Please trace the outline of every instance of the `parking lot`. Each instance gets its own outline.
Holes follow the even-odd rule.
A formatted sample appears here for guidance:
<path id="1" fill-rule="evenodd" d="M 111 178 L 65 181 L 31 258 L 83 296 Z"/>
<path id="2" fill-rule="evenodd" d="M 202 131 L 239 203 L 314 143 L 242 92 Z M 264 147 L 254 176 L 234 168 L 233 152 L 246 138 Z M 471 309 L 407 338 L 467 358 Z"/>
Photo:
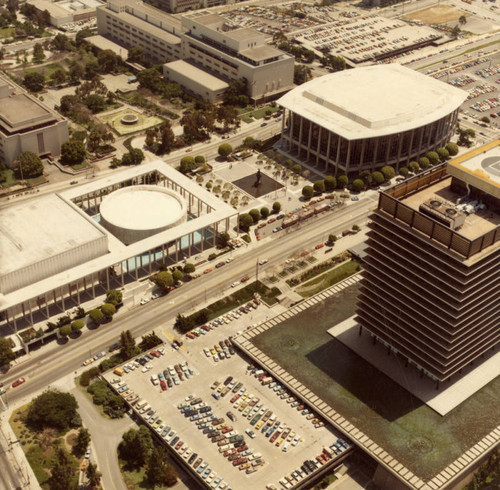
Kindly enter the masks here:
<path id="1" fill-rule="evenodd" d="M 122 376 L 110 372 L 105 375 L 107 381 L 130 401 L 134 399 L 134 408 L 142 407 L 142 415 L 174 451 L 212 488 L 264 488 L 271 484 L 288 488 L 323 465 L 347 448 L 338 443 L 338 447 L 328 448 L 339 439 L 317 416 L 259 368 L 251 365 L 233 348 L 229 338 L 240 331 L 265 320 L 269 314 L 268 308 L 254 303 L 255 307 L 225 315 L 219 322 L 210 322 L 213 328 L 199 329 L 199 335 L 192 340 L 186 339 L 184 345 L 177 349 L 165 344 L 158 354 Z M 304 470 L 291 476 L 308 459 L 312 460 Z"/>

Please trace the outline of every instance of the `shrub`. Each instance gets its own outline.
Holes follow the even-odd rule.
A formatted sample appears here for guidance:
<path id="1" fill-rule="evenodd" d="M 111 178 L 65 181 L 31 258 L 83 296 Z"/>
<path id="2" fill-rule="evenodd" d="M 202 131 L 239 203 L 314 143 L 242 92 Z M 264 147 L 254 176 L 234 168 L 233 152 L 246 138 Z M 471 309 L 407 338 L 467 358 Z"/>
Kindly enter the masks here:
<path id="1" fill-rule="evenodd" d="M 348 177 L 345 175 L 340 175 L 336 178 L 337 184 L 337 188 L 339 189 L 343 189 L 348 185 L 349 181 Z"/>
<path id="2" fill-rule="evenodd" d="M 101 306 L 101 310 L 104 316 L 108 318 L 112 317 L 116 312 L 116 309 L 114 305 L 110 303 L 105 303 Z"/>
<path id="3" fill-rule="evenodd" d="M 415 173 L 419 171 L 420 167 L 418 162 L 413 161 L 408 164 L 408 168 L 411 172 Z M 422 160 L 421 158 L 420 160 Z"/>
<path id="4" fill-rule="evenodd" d="M 37 430 L 40 430 L 46 427 L 51 427 L 62 430 L 70 428 L 76 420 L 77 410 L 78 405 L 75 398 L 72 394 L 62 392 L 58 390 L 51 389 L 46 391 L 34 399 L 29 407 L 26 421 L 28 426 Z"/>
<path id="5" fill-rule="evenodd" d="M 262 207 L 260 210 L 260 212 L 262 219 L 267 219 L 270 213 L 270 212 L 269 208 L 265 207 Z"/>
<path id="6" fill-rule="evenodd" d="M 447 149 L 445 148 L 438 148 L 436 151 L 439 157 L 440 162 L 441 161 L 444 161 L 448 159 L 450 155 Z"/>
<path id="7" fill-rule="evenodd" d="M 84 326 L 84 321 L 80 319 L 76 319 L 78 320 L 74 320 L 71 324 L 71 328 L 72 332 L 76 333 L 80 331 Z"/>
<path id="8" fill-rule="evenodd" d="M 252 219 L 254 224 L 258 222 L 261 218 L 261 214 L 259 210 L 257 209 L 251 209 L 248 214 L 250 215 Z"/>
<path id="9" fill-rule="evenodd" d="M 407 177 L 407 176 L 409 173 L 409 169 L 406 167 L 400 167 L 399 170 L 399 174 L 403 176 L 403 177 Z"/>
<path id="10" fill-rule="evenodd" d="M 329 192 L 333 191 L 337 186 L 337 181 L 335 177 L 333 176 L 327 176 L 324 180 L 325 190 Z"/>
<path id="11" fill-rule="evenodd" d="M 274 202 L 272 206 L 272 209 L 275 214 L 279 213 L 281 209 L 281 203 L 277 202 Z"/>
<path id="12" fill-rule="evenodd" d="M 72 330 L 71 325 L 64 325 L 64 326 L 60 328 L 59 332 L 61 336 L 66 337 L 68 337 L 72 332 Z"/>
<path id="13" fill-rule="evenodd" d="M 239 216 L 239 228 L 244 231 L 248 232 L 250 226 L 254 224 L 254 221 L 252 217 L 249 213 L 244 213 Z"/>
<path id="14" fill-rule="evenodd" d="M 309 185 L 305 185 L 302 190 L 302 194 L 305 199 L 309 199 L 313 196 L 314 192 L 314 190 L 312 186 Z"/>
<path id="15" fill-rule="evenodd" d="M 325 185 L 323 180 L 319 180 L 315 182 L 314 183 L 313 188 L 316 193 L 322 194 L 325 190 Z"/>
<path id="16" fill-rule="evenodd" d="M 382 184 L 385 180 L 384 176 L 380 171 L 376 171 L 371 174 L 373 183 L 376 185 L 378 185 Z"/>
<path id="17" fill-rule="evenodd" d="M 355 179 L 352 183 L 351 185 L 354 192 L 359 192 L 365 189 L 365 183 L 360 179 Z"/>
<path id="18" fill-rule="evenodd" d="M 458 145 L 454 143 L 450 142 L 447 144 L 446 144 L 445 148 L 448 152 L 450 156 L 454 156 L 458 154 L 459 150 Z"/>
<path id="19" fill-rule="evenodd" d="M 384 176 L 385 180 L 391 180 L 395 175 L 395 171 L 393 167 L 391 166 L 385 166 L 380 169 L 380 170 Z"/>
<path id="20" fill-rule="evenodd" d="M 201 155 L 196 155 L 194 159 L 195 162 L 198 166 L 205 163 L 205 157 Z"/>
<path id="21" fill-rule="evenodd" d="M 432 166 L 438 163 L 439 161 L 439 156 L 437 152 L 432 151 L 428 153 L 427 154 L 426 156 Z"/>
<path id="22" fill-rule="evenodd" d="M 158 273 L 155 279 L 155 284 L 159 287 L 164 291 L 168 289 L 172 286 L 174 281 L 171 273 L 167 271 L 163 271 Z"/>
<path id="23" fill-rule="evenodd" d="M 222 158 L 226 158 L 232 153 L 233 149 L 231 145 L 227 143 L 224 143 L 220 145 L 218 149 L 218 153 Z"/>
<path id="24" fill-rule="evenodd" d="M 301 173 L 302 168 L 300 164 L 295 164 L 294 166 L 293 164 L 292 171 L 297 175 Z"/>

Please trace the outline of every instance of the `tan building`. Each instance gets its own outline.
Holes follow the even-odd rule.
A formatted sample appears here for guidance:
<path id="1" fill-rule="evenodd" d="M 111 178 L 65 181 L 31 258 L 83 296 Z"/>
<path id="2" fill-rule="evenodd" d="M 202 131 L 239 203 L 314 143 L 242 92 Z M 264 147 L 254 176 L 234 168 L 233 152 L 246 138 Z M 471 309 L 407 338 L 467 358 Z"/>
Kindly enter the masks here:
<path id="1" fill-rule="evenodd" d="M 226 82 L 204 71 L 189 63 L 182 60 L 178 60 L 163 65 L 163 73 L 165 78 L 182 86 L 187 91 L 196 96 L 213 103 L 219 102 L 223 100 L 225 92 L 229 86 Z"/>
<path id="2" fill-rule="evenodd" d="M 224 0 L 150 0 L 147 2 L 163 10 L 174 13 L 179 13 L 184 12 L 190 10 L 196 10 L 202 8 L 206 8 L 221 5 L 229 3 Z"/>
<path id="3" fill-rule="evenodd" d="M 0 77 L 0 159 L 5 162 L 10 168 L 18 155 L 25 151 L 30 151 L 43 156 L 51 155 L 56 156 L 60 155 L 61 145 L 68 140 L 68 123 L 66 119 L 51 109 L 6 78 Z"/>
<path id="4" fill-rule="evenodd" d="M 97 9 L 97 18 L 98 34 L 108 38 L 113 41 L 128 48 L 141 45 L 147 55 L 151 57 L 156 62 L 163 63 L 181 58 L 181 42 L 180 37 L 181 25 L 175 18 L 163 12 L 140 1 L 122 0 L 109 0 L 106 5 Z"/>
<path id="5" fill-rule="evenodd" d="M 96 8 L 103 4 L 100 0 L 62 0 L 58 1 L 48 0 L 31 0 L 26 3 L 33 6 L 40 12 L 47 11 L 50 16 L 50 22 L 52 26 L 59 27 L 74 22 L 91 19 L 96 17 Z"/>
<path id="6" fill-rule="evenodd" d="M 255 100 L 266 98 L 273 98 L 293 88 L 294 58 L 288 54 L 266 43 L 267 37 L 253 29 L 234 26 L 221 16 L 204 12 L 198 12 L 182 17 L 182 58 L 191 62 L 219 77 L 226 80 L 247 79 L 248 96 Z"/>

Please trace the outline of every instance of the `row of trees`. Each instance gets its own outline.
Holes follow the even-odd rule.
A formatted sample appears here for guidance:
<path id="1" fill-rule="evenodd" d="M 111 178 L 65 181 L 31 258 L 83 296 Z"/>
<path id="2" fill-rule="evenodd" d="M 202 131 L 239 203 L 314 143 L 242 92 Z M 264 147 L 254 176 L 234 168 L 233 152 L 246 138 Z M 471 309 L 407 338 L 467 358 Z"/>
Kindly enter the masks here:
<path id="1" fill-rule="evenodd" d="M 161 271 L 154 277 L 154 281 L 157 286 L 164 292 L 168 292 L 173 285 L 184 279 L 185 275 L 188 276 L 195 272 L 195 268 L 194 264 L 190 263 L 186 263 L 183 268 L 179 267 L 175 268 L 171 271 L 165 270 Z"/>
<path id="2" fill-rule="evenodd" d="M 256 209 L 252 209 L 247 213 L 242 213 L 239 217 L 239 226 L 242 231 L 248 232 L 250 227 L 251 226 L 258 223 L 261 219 L 266 220 L 271 213 L 268 207 L 262 207 L 260 210 Z M 280 212 L 281 208 L 281 204 L 278 202 L 274 202 L 272 206 L 272 212 L 276 214 Z"/>

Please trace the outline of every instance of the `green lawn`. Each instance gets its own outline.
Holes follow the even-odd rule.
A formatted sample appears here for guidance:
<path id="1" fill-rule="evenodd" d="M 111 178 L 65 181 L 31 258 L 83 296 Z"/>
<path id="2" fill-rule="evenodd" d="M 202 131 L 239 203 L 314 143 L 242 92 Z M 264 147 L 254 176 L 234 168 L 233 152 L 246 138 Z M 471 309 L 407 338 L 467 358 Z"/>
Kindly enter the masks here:
<path id="1" fill-rule="evenodd" d="M 0 28 L 0 38 L 8 38 L 13 36 L 15 29 L 14 27 L 6 27 L 4 28 Z"/>
<path id="2" fill-rule="evenodd" d="M 72 167 L 73 170 L 78 170 L 86 168 L 89 166 L 87 162 L 86 163 L 85 161 L 80 164 L 74 165 Z"/>
<path id="3" fill-rule="evenodd" d="M 61 69 L 65 71 L 63 66 L 57 63 L 52 63 L 42 66 L 35 67 L 24 69 L 25 73 L 31 73 L 35 72 L 42 73 L 44 76 L 46 81 L 50 81 L 51 78 L 50 78 L 53 73 L 59 69 Z"/>
<path id="4" fill-rule="evenodd" d="M 265 113 L 269 110 L 273 113 L 279 110 L 279 106 L 274 107 L 270 106 L 265 106 L 254 111 L 250 114 L 256 119 L 260 119 L 265 117 Z"/>
<path id="5" fill-rule="evenodd" d="M 297 291 L 298 294 L 305 298 L 312 296 L 329 287 L 337 283 L 358 272 L 362 266 L 355 260 L 350 261 L 342 264 L 332 270 L 321 275 L 304 284 Z"/>
<path id="6" fill-rule="evenodd" d="M 5 170 L 0 172 L 0 176 L 5 176 L 6 180 L 0 185 L 3 187 L 8 187 L 16 184 L 20 181 L 15 177 L 14 172 L 12 169 L 7 169 Z"/>
<path id="7" fill-rule="evenodd" d="M 120 470 L 128 490 L 145 489 L 149 489 L 153 488 L 144 481 L 145 477 L 145 468 L 135 469 L 131 469 L 127 468 L 123 461 L 120 461 Z M 155 485 L 154 490 L 165 490 L 169 488 L 169 487 L 162 485 L 161 486 Z"/>

